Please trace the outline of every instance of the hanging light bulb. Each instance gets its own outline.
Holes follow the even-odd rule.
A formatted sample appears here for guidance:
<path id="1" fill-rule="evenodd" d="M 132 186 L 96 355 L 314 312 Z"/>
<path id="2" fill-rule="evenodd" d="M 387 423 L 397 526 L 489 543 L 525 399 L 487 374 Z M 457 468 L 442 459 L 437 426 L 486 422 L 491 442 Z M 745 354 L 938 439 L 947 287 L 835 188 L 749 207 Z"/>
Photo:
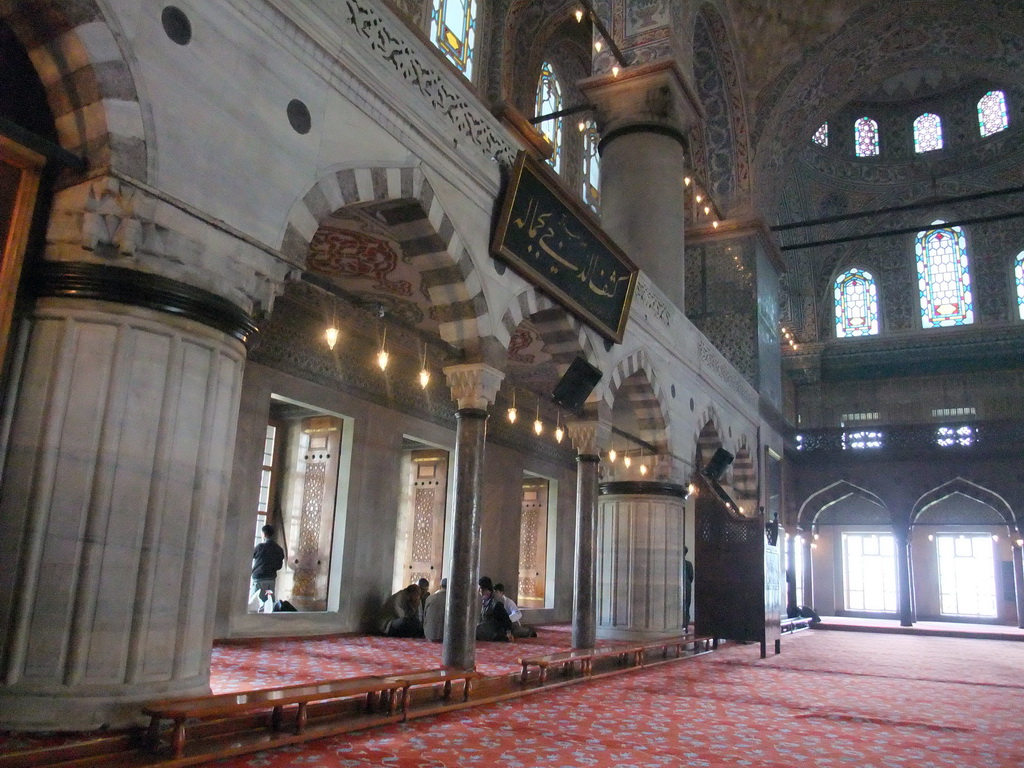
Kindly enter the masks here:
<path id="1" fill-rule="evenodd" d="M 385 327 L 380 350 L 377 355 L 377 361 L 378 365 L 382 371 L 386 370 L 389 360 L 389 355 L 386 349 L 386 327 Z"/>
<path id="2" fill-rule="evenodd" d="M 702 195 L 698 194 L 695 197 L 696 202 L 698 203 L 702 202 L 703 198 Z"/>
<path id="3" fill-rule="evenodd" d="M 561 443 L 564 437 L 565 432 L 561 425 L 556 420 L 556 429 L 554 434 L 557 443 Z"/>
<path id="4" fill-rule="evenodd" d="M 426 362 L 426 355 L 427 353 L 426 342 L 424 342 L 423 351 L 423 357 L 421 367 L 419 374 L 419 381 L 421 388 L 426 389 L 429 383 L 430 377 L 430 373 L 427 369 Z"/>
<path id="5" fill-rule="evenodd" d="M 632 461 L 630 457 L 627 452 L 627 454 L 625 454 L 623 458 L 623 462 L 624 466 L 628 469 L 631 465 Z"/>
<path id="6" fill-rule="evenodd" d="M 584 121 L 580 121 L 578 124 L 578 129 L 580 133 L 584 132 L 586 126 Z"/>
<path id="7" fill-rule="evenodd" d="M 608 453 L 608 461 L 612 463 L 616 461 L 617 457 L 617 453 L 614 448 L 611 448 Z"/>
<path id="8" fill-rule="evenodd" d="M 709 214 L 710 210 L 710 207 L 706 205 L 705 205 L 703 210 L 704 210 L 705 215 Z"/>
<path id="9" fill-rule="evenodd" d="M 599 52 L 602 50 L 603 45 L 601 41 L 597 40 L 594 45 L 596 51 Z"/>
<path id="10" fill-rule="evenodd" d="M 539 401 L 538 399 L 535 420 L 533 424 L 534 431 L 538 436 L 542 434 L 543 430 L 543 423 L 540 419 L 539 414 Z"/>
<path id="11" fill-rule="evenodd" d="M 641 463 L 639 470 L 641 475 L 646 475 L 648 472 L 648 467 L 646 463 Z"/>
<path id="12" fill-rule="evenodd" d="M 332 324 L 325 332 L 326 341 L 330 350 L 334 349 L 337 343 L 339 334 L 339 330 L 336 326 L 336 324 Z"/>
<path id="13" fill-rule="evenodd" d="M 684 177 L 684 184 L 686 187 L 690 186 L 692 180 L 689 176 L 685 176 L 687 177 Z"/>
<path id="14" fill-rule="evenodd" d="M 712 222 L 712 224 L 713 228 L 717 229 L 719 225 L 719 222 L 716 220 Z"/>
<path id="15" fill-rule="evenodd" d="M 580 23 L 582 20 L 584 12 L 580 7 L 575 10 L 575 17 L 577 22 Z"/>
<path id="16" fill-rule="evenodd" d="M 612 71 L 613 77 L 618 77 L 620 69 L 617 65 L 616 65 L 612 67 Z"/>
<path id="17" fill-rule="evenodd" d="M 515 390 L 513 387 L 512 405 L 507 411 L 508 420 L 512 423 L 515 423 L 517 416 L 517 410 L 515 406 Z"/>

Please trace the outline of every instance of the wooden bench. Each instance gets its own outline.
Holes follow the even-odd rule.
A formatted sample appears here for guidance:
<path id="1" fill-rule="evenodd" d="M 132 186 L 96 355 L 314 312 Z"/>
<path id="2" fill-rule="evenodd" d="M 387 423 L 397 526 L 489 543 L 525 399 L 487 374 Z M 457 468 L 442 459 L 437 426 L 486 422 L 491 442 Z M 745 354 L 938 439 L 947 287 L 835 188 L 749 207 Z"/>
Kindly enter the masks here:
<path id="1" fill-rule="evenodd" d="M 806 629 L 810 627 L 813 620 L 809 617 L 790 617 L 780 619 L 780 628 L 782 633 L 791 633 L 801 629 Z"/>
<path id="2" fill-rule="evenodd" d="M 409 672 L 386 677 L 384 681 L 401 685 L 401 704 L 403 719 L 408 719 L 410 700 L 410 689 L 416 686 L 433 685 L 443 684 L 442 698 L 447 699 L 451 697 L 453 682 L 463 682 L 462 701 L 468 700 L 471 690 L 472 682 L 480 676 L 475 670 L 464 670 L 450 667 Z"/>
<path id="3" fill-rule="evenodd" d="M 627 663 L 631 656 L 635 664 L 639 666 L 643 651 L 642 646 L 608 646 L 593 649 L 576 649 L 534 657 L 520 658 L 520 664 L 522 665 L 521 682 L 525 684 L 528 678 L 529 667 L 534 666 L 539 668 L 539 682 L 543 684 L 547 679 L 548 668 L 552 667 L 570 672 L 579 664 L 580 675 L 588 676 L 592 674 L 594 659 L 616 657 L 623 663 Z"/>
<path id="4" fill-rule="evenodd" d="M 368 709 L 372 709 L 382 697 L 390 714 L 395 712 L 399 691 L 404 690 L 402 681 L 375 676 L 366 676 L 309 684 L 302 684 L 235 693 L 166 700 L 152 703 L 143 708 L 143 713 L 151 718 L 148 735 L 151 748 L 155 751 L 159 750 L 162 720 L 170 720 L 172 724 L 170 743 L 174 758 L 181 758 L 184 748 L 186 723 L 190 720 L 204 720 L 235 717 L 272 708 L 271 727 L 278 731 L 283 721 L 283 711 L 286 706 L 297 705 L 296 734 L 303 731 L 307 721 L 307 705 L 311 703 L 364 695 Z"/>
<path id="5" fill-rule="evenodd" d="M 709 650 L 712 641 L 711 637 L 698 637 L 692 634 L 687 634 L 678 636 L 669 637 L 643 643 L 640 661 L 642 665 L 646 660 L 646 656 L 649 651 L 661 650 L 663 658 L 668 658 L 669 650 L 674 650 L 674 655 L 677 659 L 687 647 L 692 645 L 695 652 L 700 649 Z"/>

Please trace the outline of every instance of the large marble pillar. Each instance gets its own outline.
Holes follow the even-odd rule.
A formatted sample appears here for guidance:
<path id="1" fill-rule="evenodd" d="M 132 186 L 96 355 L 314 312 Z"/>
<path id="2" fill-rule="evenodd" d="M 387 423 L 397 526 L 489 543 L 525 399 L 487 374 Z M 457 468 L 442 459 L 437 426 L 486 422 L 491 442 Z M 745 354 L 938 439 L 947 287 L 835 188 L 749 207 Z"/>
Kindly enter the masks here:
<path id="1" fill-rule="evenodd" d="M 235 243 L 224 233 L 134 190 L 129 196 L 120 182 L 98 179 L 60 192 L 53 202 L 45 261 L 31 270 L 25 288 L 35 301 L 23 323 L 11 379 L 6 383 L 0 513 L 0 728 L 63 730 L 125 725 L 139 719 L 139 702 L 161 696 L 208 692 L 217 560 L 229 483 L 246 340 L 254 330 L 248 311 L 253 299 L 238 282 L 262 285 L 270 305 L 273 259 L 263 253 Z M 229 263 L 214 251 L 233 247 L 235 258 Z"/>
<path id="2" fill-rule="evenodd" d="M 683 559 L 686 487 L 672 483 L 640 480 L 601 483 L 597 525 L 597 631 L 602 639 L 636 639 L 678 635 L 683 629 L 684 570 Z"/>
<path id="3" fill-rule="evenodd" d="M 1018 628 L 1024 629 L 1024 546 L 1024 539 L 1018 539 L 1012 546 L 1013 567 L 1015 590 L 1015 601 L 1017 613 Z"/>
<path id="4" fill-rule="evenodd" d="M 567 432 L 577 451 L 577 482 L 572 641 L 573 648 L 594 648 L 596 641 L 595 558 L 595 525 L 598 491 L 598 471 L 600 459 L 600 439 L 608 432 L 607 428 L 597 421 L 567 422 Z"/>
<path id="5" fill-rule="evenodd" d="M 601 134 L 600 151 L 601 216 L 603 228 L 680 309 L 684 309 L 684 179 L 687 175 L 686 138 L 690 127 L 703 115 L 699 100 L 672 59 L 661 60 L 625 68 L 616 76 L 605 74 L 586 79 L 580 85 L 590 102 L 595 105 Z"/>
<path id="6" fill-rule="evenodd" d="M 908 530 L 904 529 L 895 531 L 894 539 L 895 539 L 897 575 L 898 605 L 901 626 L 909 627 L 913 625 L 913 607 L 911 583 L 910 546 L 910 536 Z"/>
<path id="7" fill-rule="evenodd" d="M 475 628 L 478 604 L 477 584 L 479 564 L 481 510 L 486 431 L 487 407 L 493 403 L 504 374 L 482 362 L 446 367 L 445 373 L 454 400 L 458 403 L 454 474 L 453 478 L 454 510 L 452 555 L 449 571 L 442 654 L 443 665 L 465 669 L 475 668 Z"/>

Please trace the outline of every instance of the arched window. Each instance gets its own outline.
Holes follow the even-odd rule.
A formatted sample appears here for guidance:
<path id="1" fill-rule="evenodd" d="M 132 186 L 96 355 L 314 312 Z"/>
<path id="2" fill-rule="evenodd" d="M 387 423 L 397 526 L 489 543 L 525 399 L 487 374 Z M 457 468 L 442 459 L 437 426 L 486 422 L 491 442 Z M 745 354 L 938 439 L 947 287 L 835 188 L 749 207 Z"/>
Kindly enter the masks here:
<path id="1" fill-rule="evenodd" d="M 840 338 L 873 335 L 879 332 L 877 289 L 873 276 L 867 271 L 857 268 L 851 268 L 837 277 L 834 286 L 834 295 L 836 326 L 836 336 Z"/>
<path id="2" fill-rule="evenodd" d="M 812 137 L 813 142 L 823 147 L 828 147 L 828 123 L 824 122 L 817 130 Z"/>
<path id="3" fill-rule="evenodd" d="M 432 41 L 467 78 L 472 78 L 472 71 L 476 30 L 477 8 L 477 0 L 433 0 L 433 9 L 431 21 Z"/>
<path id="4" fill-rule="evenodd" d="M 941 119 L 938 115 L 930 113 L 923 113 L 913 123 L 914 135 L 915 153 L 922 153 L 942 149 L 943 145 Z"/>
<path id="5" fill-rule="evenodd" d="M 599 137 L 596 127 L 591 120 L 583 126 L 583 169 L 582 196 L 584 203 L 590 207 L 595 213 L 599 213 L 600 199 L 599 168 L 600 159 L 598 151 Z"/>
<path id="6" fill-rule="evenodd" d="M 860 157 L 875 156 L 879 155 L 879 131 L 877 122 L 868 117 L 862 117 L 855 122 L 855 139 L 856 155 Z"/>
<path id="7" fill-rule="evenodd" d="M 972 294 L 968 267 L 968 257 L 964 235 L 960 227 L 938 227 L 918 233 L 916 244 L 920 299 L 922 315 L 922 327 L 927 328 L 973 324 Z M 942 225 L 943 221 L 935 221 L 933 225 Z"/>
<path id="8" fill-rule="evenodd" d="M 1014 266 L 1014 272 L 1017 300 L 1020 318 L 1024 321 L 1024 250 L 1016 258 Z"/>
<path id="9" fill-rule="evenodd" d="M 563 102 L 561 86 L 550 64 L 545 61 L 542 65 L 537 91 L 535 115 L 539 116 L 553 113 L 563 109 Z M 561 166 L 562 133 L 563 129 L 563 118 L 560 117 L 546 120 L 539 124 L 540 129 L 553 148 L 552 156 L 548 161 L 556 173 L 560 172 Z"/>
<path id="10" fill-rule="evenodd" d="M 978 102 L 978 109 L 980 132 L 981 136 L 985 137 L 1004 130 L 1008 127 L 1008 116 L 1005 97 L 1003 91 L 989 91 Z"/>

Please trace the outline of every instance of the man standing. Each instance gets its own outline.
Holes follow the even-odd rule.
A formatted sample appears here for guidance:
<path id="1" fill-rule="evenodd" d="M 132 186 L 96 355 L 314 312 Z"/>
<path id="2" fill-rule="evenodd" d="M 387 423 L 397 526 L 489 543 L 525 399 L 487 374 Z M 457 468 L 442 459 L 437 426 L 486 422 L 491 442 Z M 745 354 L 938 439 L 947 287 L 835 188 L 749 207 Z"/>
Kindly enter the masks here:
<path id="1" fill-rule="evenodd" d="M 285 556 L 283 548 L 274 541 L 275 528 L 269 524 L 263 526 L 262 531 L 264 540 L 256 546 L 253 554 L 252 571 L 252 590 L 259 598 L 259 612 L 264 612 L 267 600 L 272 600 L 275 588 L 277 571 L 283 566 Z"/>

